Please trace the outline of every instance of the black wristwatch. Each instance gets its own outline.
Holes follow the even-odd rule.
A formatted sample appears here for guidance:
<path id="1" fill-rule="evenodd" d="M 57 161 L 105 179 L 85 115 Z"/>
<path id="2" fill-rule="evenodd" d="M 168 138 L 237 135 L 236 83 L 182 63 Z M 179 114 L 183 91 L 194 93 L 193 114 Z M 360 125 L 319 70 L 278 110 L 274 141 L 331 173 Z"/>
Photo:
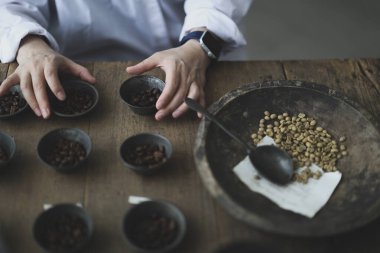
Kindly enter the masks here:
<path id="1" fill-rule="evenodd" d="M 208 31 L 195 31 L 189 33 L 183 37 L 180 43 L 182 45 L 188 41 L 189 40 L 193 39 L 197 40 L 200 44 L 202 48 L 210 58 L 216 60 L 219 56 L 222 49 L 222 42 L 223 42 L 220 38 Z"/>

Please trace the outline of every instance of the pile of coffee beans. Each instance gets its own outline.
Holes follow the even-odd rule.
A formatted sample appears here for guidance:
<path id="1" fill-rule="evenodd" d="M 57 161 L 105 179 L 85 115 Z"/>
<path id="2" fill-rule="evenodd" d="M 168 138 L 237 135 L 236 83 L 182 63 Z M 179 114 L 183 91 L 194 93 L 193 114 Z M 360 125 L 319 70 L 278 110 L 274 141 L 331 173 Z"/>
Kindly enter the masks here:
<path id="1" fill-rule="evenodd" d="M 60 101 L 56 100 L 55 106 L 55 110 L 60 113 L 65 114 L 71 115 L 74 114 L 79 114 L 85 112 L 91 108 L 95 101 L 93 95 L 85 90 L 79 89 L 69 89 L 65 90 L 66 94 L 66 98 L 64 101 Z"/>
<path id="2" fill-rule="evenodd" d="M 89 232 L 85 222 L 83 219 L 77 216 L 68 214 L 64 214 L 55 218 L 55 219 L 48 223 L 43 235 L 43 240 L 45 245 L 51 250 L 66 250 L 75 249 L 82 245 L 85 241 L 88 236 Z"/>
<path id="3" fill-rule="evenodd" d="M 126 160 L 132 164 L 140 166 L 144 166 L 155 165 L 163 162 L 167 160 L 167 158 L 164 146 L 162 146 L 154 144 L 144 144 L 136 147 L 126 154 Z"/>
<path id="4" fill-rule="evenodd" d="M 164 248 L 170 244 L 176 239 L 178 232 L 178 226 L 175 220 L 156 214 L 151 215 L 146 217 L 135 225 L 131 234 L 131 241 L 141 248 L 155 250 Z"/>
<path id="5" fill-rule="evenodd" d="M 26 102 L 19 92 L 15 91 L 14 92 L 10 92 L 0 98 L 0 115 L 11 115 L 16 113 L 23 108 L 26 104 Z"/>
<path id="6" fill-rule="evenodd" d="M 6 161 L 8 160 L 8 156 L 3 147 L 0 146 L 0 161 Z"/>
<path id="7" fill-rule="evenodd" d="M 73 166 L 85 159 L 86 155 L 86 151 L 83 145 L 77 141 L 69 140 L 64 138 L 60 138 L 51 149 L 51 153 L 47 157 L 47 162 L 52 165 L 61 167 L 64 166 Z"/>
<path id="8" fill-rule="evenodd" d="M 140 107 L 147 107 L 154 106 L 156 103 L 158 99 L 161 94 L 161 90 L 157 88 L 153 88 L 146 90 L 139 93 L 133 96 L 131 102 L 132 105 Z"/>

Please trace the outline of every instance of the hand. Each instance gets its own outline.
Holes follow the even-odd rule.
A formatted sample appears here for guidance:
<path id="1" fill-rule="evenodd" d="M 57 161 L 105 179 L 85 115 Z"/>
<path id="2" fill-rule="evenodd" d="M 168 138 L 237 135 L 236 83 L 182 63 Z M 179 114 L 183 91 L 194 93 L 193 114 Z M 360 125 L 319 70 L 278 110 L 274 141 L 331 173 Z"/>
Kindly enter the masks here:
<path id="1" fill-rule="evenodd" d="M 189 109 L 184 102 L 185 97 L 189 97 L 197 101 L 202 105 L 205 106 L 205 99 L 204 88 L 206 77 L 206 72 L 207 68 L 210 63 L 210 60 L 197 41 L 193 40 L 189 40 L 183 45 L 179 47 L 163 51 L 158 52 L 136 65 L 127 68 L 127 72 L 131 74 L 140 74 L 157 67 L 159 67 L 166 73 L 165 82 L 166 84 L 163 91 L 156 104 L 157 111 L 155 118 L 159 121 L 171 113 L 173 118 L 177 118 Z M 198 118 L 203 115 L 198 114 Z"/>
<path id="2" fill-rule="evenodd" d="M 58 70 L 63 70 L 91 83 L 95 83 L 95 78 L 91 75 L 87 69 L 82 66 L 75 63 L 69 59 L 59 54 L 50 48 L 40 37 L 34 36 L 27 36 L 22 42 L 18 51 L 17 60 L 18 66 L 13 74 L 3 81 L 0 87 L 0 96 L 4 95 L 9 88 L 14 85 L 19 84 L 25 99 L 36 115 L 47 119 L 50 115 L 50 109 L 46 89 L 47 84 L 55 96 L 60 100 L 64 100 L 66 96 L 58 77 Z"/>

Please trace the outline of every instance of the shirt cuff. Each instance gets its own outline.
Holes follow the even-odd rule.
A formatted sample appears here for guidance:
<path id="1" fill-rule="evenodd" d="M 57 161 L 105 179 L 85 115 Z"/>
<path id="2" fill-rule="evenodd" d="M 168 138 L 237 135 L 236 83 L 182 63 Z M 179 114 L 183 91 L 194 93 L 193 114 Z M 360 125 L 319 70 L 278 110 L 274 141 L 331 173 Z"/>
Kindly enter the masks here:
<path id="1" fill-rule="evenodd" d="M 6 29 L 2 30 L 3 33 L 1 37 L 0 46 L 0 61 L 3 63 L 8 63 L 14 61 L 21 41 L 24 37 L 30 34 L 39 35 L 45 37 L 49 44 L 54 50 L 58 51 L 59 49 L 57 42 L 51 34 L 47 32 L 47 30 L 40 26 L 34 23 L 26 23 L 19 24 L 11 28 Z"/>
<path id="2" fill-rule="evenodd" d="M 205 27 L 220 38 L 225 42 L 225 46 L 222 51 L 228 51 L 234 48 L 246 45 L 246 41 L 235 22 L 231 18 L 220 12 L 216 10 L 204 9 L 191 13 L 186 16 L 184 24 L 180 36 L 180 40 L 188 33 L 193 29 L 197 27 Z"/>

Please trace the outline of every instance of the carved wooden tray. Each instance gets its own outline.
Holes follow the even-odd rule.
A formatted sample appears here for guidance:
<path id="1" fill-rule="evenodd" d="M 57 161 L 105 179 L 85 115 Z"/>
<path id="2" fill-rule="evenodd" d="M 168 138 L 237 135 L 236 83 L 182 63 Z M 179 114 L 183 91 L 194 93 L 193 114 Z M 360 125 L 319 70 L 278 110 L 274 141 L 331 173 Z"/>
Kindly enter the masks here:
<path id="1" fill-rule="evenodd" d="M 343 174 L 342 180 L 326 205 L 311 219 L 280 208 L 262 195 L 250 191 L 233 173 L 232 169 L 245 155 L 245 149 L 233 140 L 207 119 L 203 119 L 200 124 L 194 150 L 196 166 L 205 186 L 216 200 L 232 215 L 236 218 L 263 230 L 283 234 L 299 236 L 323 236 L 335 234 L 355 229 L 377 218 L 380 214 L 380 142 L 379 125 L 374 118 L 353 101 L 336 91 L 322 85 L 307 82 L 283 80 L 250 84 L 228 93 L 210 107 L 209 111 L 215 114 L 227 127 L 233 129 L 249 142 L 251 133 L 257 130 L 259 120 L 265 110 L 275 113 L 287 112 L 293 114 L 303 112 L 317 120 L 319 125 L 328 130 L 336 139 L 343 135 L 347 137 L 346 144 L 348 148 L 349 155 L 338 162 L 338 168 Z"/>

